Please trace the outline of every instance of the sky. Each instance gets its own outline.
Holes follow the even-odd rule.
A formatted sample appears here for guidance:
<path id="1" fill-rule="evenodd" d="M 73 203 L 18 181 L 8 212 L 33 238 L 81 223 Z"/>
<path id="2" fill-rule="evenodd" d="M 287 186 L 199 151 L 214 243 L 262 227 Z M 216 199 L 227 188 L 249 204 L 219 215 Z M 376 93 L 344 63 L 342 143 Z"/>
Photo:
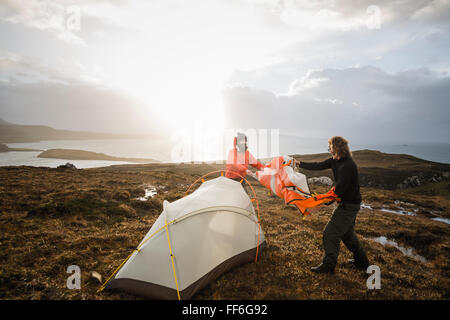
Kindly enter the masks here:
<path id="1" fill-rule="evenodd" d="M 295 0 L 129 0 L 2 0 L 0 7 L 0 118 L 13 123 L 49 125 L 56 128 L 120 133 L 189 132 L 199 129 L 204 132 L 219 132 L 231 128 L 263 130 L 278 129 L 281 134 L 323 138 L 338 134 L 356 142 L 450 142 L 450 0 L 381 1 L 321 0 L 317 1 Z"/>

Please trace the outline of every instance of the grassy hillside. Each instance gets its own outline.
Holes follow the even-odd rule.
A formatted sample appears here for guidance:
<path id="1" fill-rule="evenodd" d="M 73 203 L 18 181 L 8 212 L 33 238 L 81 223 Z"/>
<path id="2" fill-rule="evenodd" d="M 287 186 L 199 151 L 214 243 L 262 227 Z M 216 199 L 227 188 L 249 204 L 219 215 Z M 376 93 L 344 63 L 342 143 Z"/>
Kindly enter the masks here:
<path id="1" fill-rule="evenodd" d="M 0 143 L 36 142 L 44 140 L 81 140 L 104 139 L 115 139 L 134 138 L 143 137 L 136 135 L 127 135 L 106 133 L 102 133 L 82 131 L 75 131 L 55 129 L 51 127 L 42 125 L 21 125 L 10 123 L 0 119 Z"/>
<path id="2" fill-rule="evenodd" d="M 89 271 L 96 270 L 105 280 L 139 243 L 161 212 L 163 199 L 173 201 L 183 196 L 186 188 L 202 174 L 223 167 L 218 165 L 162 164 L 112 166 L 103 168 L 74 170 L 28 167 L 0 167 L 0 299 L 141 299 L 124 293 L 107 291 L 97 294 L 98 281 L 89 277 Z M 254 185 L 261 207 L 261 223 L 268 245 L 261 253 L 258 262 L 246 264 L 232 270 L 214 281 L 193 298 L 198 299 L 449 299 L 449 278 L 450 238 L 449 225 L 432 219 L 438 217 L 450 219 L 450 200 L 448 196 L 419 194 L 362 187 L 363 202 L 371 207 L 362 209 L 358 215 L 356 230 L 372 262 L 381 268 L 381 290 L 367 290 L 366 282 L 368 275 L 345 265 L 344 261 L 352 256 L 343 246 L 335 275 L 317 275 L 310 272 L 309 268 L 320 263 L 322 255 L 322 232 L 334 207 L 324 207 L 305 219 L 294 208 L 285 207 L 281 200 L 271 195 L 255 181 Z M 66 289 L 67 267 L 73 264 L 80 266 L 82 271 L 82 290 Z M 371 239 L 385 236 L 426 259 L 424 263 L 407 256 L 393 246 L 384 246 Z M 156 186 L 157 196 L 146 201 L 134 200 L 144 194 L 144 188 L 148 185 Z M 415 216 L 395 214 L 384 210 L 401 210 L 415 211 Z M 313 192 L 325 192 L 328 187 L 312 186 Z"/>
<path id="3" fill-rule="evenodd" d="M 422 182 L 427 182 L 436 177 L 450 174 L 450 164 L 439 163 L 421 159 L 415 157 L 410 155 L 398 154 L 389 154 L 378 151 L 370 150 L 359 150 L 353 152 L 353 157 L 358 166 L 361 186 L 382 188 L 390 190 L 397 189 L 399 184 L 403 183 L 406 178 L 417 176 Z M 317 162 L 325 160 L 331 156 L 328 154 L 316 154 L 312 155 L 293 155 L 297 160 L 308 162 Z M 332 178 L 332 174 L 331 170 L 312 171 L 301 169 L 300 171 L 309 177 L 322 176 L 327 176 Z"/>

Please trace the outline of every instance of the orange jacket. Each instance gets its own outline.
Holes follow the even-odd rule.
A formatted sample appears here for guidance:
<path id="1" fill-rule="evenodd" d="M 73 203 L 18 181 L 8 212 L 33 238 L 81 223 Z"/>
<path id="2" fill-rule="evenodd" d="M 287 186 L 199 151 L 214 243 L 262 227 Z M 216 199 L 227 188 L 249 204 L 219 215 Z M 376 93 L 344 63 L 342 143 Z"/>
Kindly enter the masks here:
<path id="1" fill-rule="evenodd" d="M 232 179 L 241 178 L 237 173 L 244 177 L 248 174 L 246 172 L 249 164 L 261 171 L 264 167 L 264 165 L 258 162 L 251 153 L 247 149 L 245 152 L 241 152 L 237 151 L 236 146 L 229 151 L 226 166 L 226 172 L 225 176 Z"/>

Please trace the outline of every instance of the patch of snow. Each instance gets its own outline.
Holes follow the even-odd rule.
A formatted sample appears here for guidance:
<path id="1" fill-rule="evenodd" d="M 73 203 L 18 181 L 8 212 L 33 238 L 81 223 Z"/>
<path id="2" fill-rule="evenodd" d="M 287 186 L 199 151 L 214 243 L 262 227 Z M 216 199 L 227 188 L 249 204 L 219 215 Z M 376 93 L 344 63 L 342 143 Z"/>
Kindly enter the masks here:
<path id="1" fill-rule="evenodd" d="M 395 199 L 394 204 L 398 206 L 400 205 L 409 206 L 409 207 L 416 206 L 412 203 L 407 202 L 396 200 Z"/>
<path id="2" fill-rule="evenodd" d="M 308 179 L 308 184 L 319 184 L 329 186 L 333 185 L 333 182 L 331 178 L 324 176 L 320 176 L 322 177 L 313 177 Z"/>
<path id="3" fill-rule="evenodd" d="M 419 210 L 419 208 L 409 208 L 413 211 L 408 211 L 404 209 L 405 208 L 399 206 L 399 204 L 405 205 L 410 207 L 415 205 L 414 204 L 396 200 L 394 202 L 400 210 L 394 210 L 386 208 L 384 208 L 378 209 L 381 211 L 400 215 L 417 216 L 417 214 Z M 446 218 L 443 218 L 439 216 L 435 218 L 431 218 L 431 220 L 442 222 L 448 224 L 450 224 L 450 219 Z M 369 205 L 361 204 L 361 208 L 373 209 Z M 430 211 L 431 214 L 434 214 L 434 211 Z"/>
<path id="4" fill-rule="evenodd" d="M 142 201 L 146 201 L 150 198 L 151 198 L 157 194 L 156 187 L 150 185 L 145 188 L 145 196 L 136 198 L 136 200 Z"/>
<path id="5" fill-rule="evenodd" d="M 374 209 L 370 206 L 363 203 L 361 203 L 361 208 L 363 209 L 367 209 L 372 210 Z"/>
<path id="6" fill-rule="evenodd" d="M 448 224 L 450 224 L 450 219 L 438 217 L 434 218 L 432 218 L 432 220 L 442 222 Z"/>
<path id="7" fill-rule="evenodd" d="M 393 210 L 384 208 L 380 208 L 382 209 L 378 209 L 381 211 L 395 214 L 402 215 L 416 216 L 416 214 L 412 212 L 408 211 L 401 209 L 403 210 Z"/>
<path id="8" fill-rule="evenodd" d="M 398 243 L 393 240 L 390 240 L 383 236 L 379 236 L 381 237 L 374 238 L 370 238 L 370 240 L 372 240 L 381 244 L 384 246 L 392 246 L 401 251 L 404 255 L 421 262 L 426 263 L 427 261 L 424 257 L 417 254 L 415 252 L 414 248 L 406 248 L 398 245 Z"/>

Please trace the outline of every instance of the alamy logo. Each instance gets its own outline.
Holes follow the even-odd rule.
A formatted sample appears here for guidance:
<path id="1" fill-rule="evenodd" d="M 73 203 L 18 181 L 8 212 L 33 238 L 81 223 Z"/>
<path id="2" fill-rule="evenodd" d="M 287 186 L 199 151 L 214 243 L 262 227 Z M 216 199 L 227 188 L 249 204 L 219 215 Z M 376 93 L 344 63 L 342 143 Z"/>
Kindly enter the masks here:
<path id="1" fill-rule="evenodd" d="M 375 5 L 370 5 L 369 7 L 368 5 L 366 12 L 368 16 L 367 20 L 366 21 L 366 25 L 368 29 L 380 29 L 381 27 L 381 8 Z"/>
<path id="2" fill-rule="evenodd" d="M 67 282 L 66 282 L 68 290 L 69 289 L 77 289 L 77 290 L 81 289 L 81 270 L 79 266 L 75 265 L 72 265 L 67 268 L 67 273 L 68 273 L 72 274 L 67 278 Z"/>
<path id="3" fill-rule="evenodd" d="M 381 273 L 380 268 L 376 265 L 371 265 L 367 268 L 366 273 L 371 274 L 366 281 L 367 287 L 370 290 L 377 289 L 381 289 Z"/>
<path id="4" fill-rule="evenodd" d="M 67 17 L 66 22 L 66 26 L 68 30 L 75 31 L 80 31 L 81 29 L 81 8 L 78 6 L 73 5 L 66 8 Z"/>

